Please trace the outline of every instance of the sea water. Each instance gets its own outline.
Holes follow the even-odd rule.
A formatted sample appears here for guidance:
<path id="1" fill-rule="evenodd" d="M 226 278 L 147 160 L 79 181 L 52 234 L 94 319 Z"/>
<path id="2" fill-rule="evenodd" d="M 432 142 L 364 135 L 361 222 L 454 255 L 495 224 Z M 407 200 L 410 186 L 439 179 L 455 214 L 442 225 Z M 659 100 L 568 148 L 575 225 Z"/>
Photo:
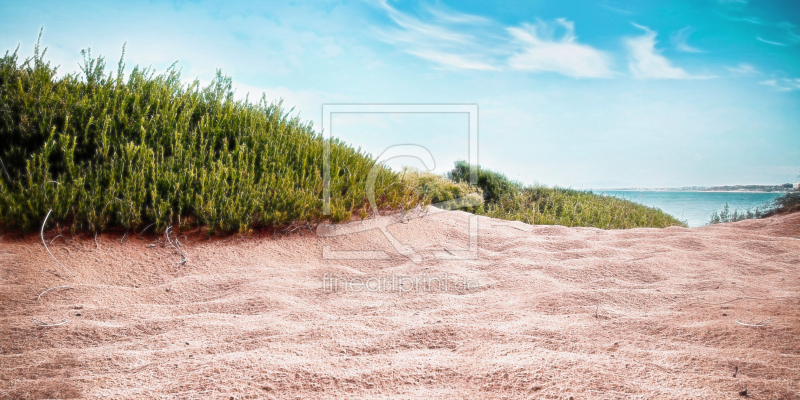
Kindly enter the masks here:
<path id="1" fill-rule="evenodd" d="M 742 211 L 753 210 L 757 207 L 762 209 L 770 202 L 782 193 L 750 192 L 701 192 L 679 191 L 593 191 L 597 194 L 613 196 L 636 202 L 644 205 L 658 208 L 682 221 L 686 221 L 691 228 L 705 225 L 709 223 L 711 214 L 722 210 L 727 202 L 731 213 L 735 210 Z"/>

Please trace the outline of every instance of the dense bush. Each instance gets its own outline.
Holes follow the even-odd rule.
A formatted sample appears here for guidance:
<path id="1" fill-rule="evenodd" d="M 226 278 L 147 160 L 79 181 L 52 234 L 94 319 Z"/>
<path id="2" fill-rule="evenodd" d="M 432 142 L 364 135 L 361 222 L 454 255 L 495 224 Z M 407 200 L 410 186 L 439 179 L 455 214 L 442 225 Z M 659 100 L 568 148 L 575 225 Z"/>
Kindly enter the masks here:
<path id="1" fill-rule="evenodd" d="M 658 209 L 642 205 L 626 200 L 593 194 L 593 192 L 538 185 L 527 186 L 510 180 L 502 174 L 481 168 L 477 168 L 477 185 L 484 195 L 485 204 L 475 213 L 501 219 L 516 220 L 531 224 L 574 226 L 589 226 L 607 229 L 623 229 L 639 227 L 652 227 L 685 226 L 682 222 Z M 470 165 L 460 160 L 447 176 L 457 182 L 468 182 Z"/>
<path id="2" fill-rule="evenodd" d="M 198 82 L 182 84 L 180 73 L 172 66 L 158 75 L 152 69 L 135 67 L 126 75 L 122 57 L 115 71 L 107 72 L 104 57 L 94 58 L 85 50 L 82 71 L 58 77 L 56 69 L 46 62 L 37 42 L 33 57 L 20 62 L 16 51 L 4 53 L 0 66 L 0 227 L 14 229 L 38 228 L 51 209 L 51 218 L 78 231 L 96 232 L 109 227 L 128 229 L 154 224 L 160 231 L 171 225 L 203 227 L 208 231 L 246 231 L 254 227 L 272 227 L 319 220 L 348 221 L 354 213 L 364 219 L 370 212 L 364 187 L 374 160 L 368 155 L 337 140 L 331 140 L 331 216 L 322 215 L 324 140 L 310 126 L 282 109 L 279 102 L 235 100 L 231 79 L 219 73 L 207 87 L 201 88 Z M 461 198 L 470 198 L 469 212 L 530 223 L 609 228 L 660 227 L 682 224 L 662 211 L 623 200 L 575 190 L 521 185 L 494 171 L 478 168 L 477 187 L 468 185 L 470 165 L 460 161 L 445 177 L 409 170 L 398 173 L 380 165 L 375 188 L 379 209 L 403 209 Z"/>
<path id="3" fill-rule="evenodd" d="M 459 210 L 476 213 L 481 213 L 483 210 L 483 193 L 481 189 L 466 182 L 458 182 L 443 176 L 427 172 L 423 172 L 412 169 L 404 169 L 402 176 L 403 182 L 414 189 L 421 199 L 423 204 L 427 204 L 431 203 L 440 207 L 452 209 L 456 207 L 448 207 L 442 203 L 458 199 L 466 199 L 472 204 L 478 204 L 474 206 L 459 208 Z"/>
<path id="4" fill-rule="evenodd" d="M 52 218 L 71 225 L 73 230 L 99 231 L 111 225 L 128 229 L 153 223 L 163 230 L 170 224 L 205 226 L 208 230 L 245 231 L 254 226 L 278 226 L 294 222 L 320 220 L 322 216 L 322 169 L 323 139 L 307 124 L 283 111 L 279 103 L 268 103 L 264 97 L 256 103 L 234 100 L 231 79 L 219 73 L 210 85 L 202 89 L 197 81 L 185 85 L 174 66 L 157 75 L 152 69 L 135 67 L 125 78 L 122 58 L 115 72 L 107 72 L 104 57 L 92 58 L 90 51 L 83 51 L 84 61 L 81 72 L 58 77 L 56 69 L 44 61 L 38 43 L 33 57 L 19 63 L 16 50 L 0 59 L 0 158 L 3 170 L 0 180 L 0 222 L 5 228 L 26 229 L 40 226 L 44 217 L 52 208 Z M 346 220 L 365 205 L 364 181 L 374 162 L 368 155 L 334 139 L 331 143 L 331 218 L 336 221 Z M 400 175 L 382 167 L 376 185 L 380 207 L 413 207 L 419 200 L 413 189 L 399 184 Z"/>

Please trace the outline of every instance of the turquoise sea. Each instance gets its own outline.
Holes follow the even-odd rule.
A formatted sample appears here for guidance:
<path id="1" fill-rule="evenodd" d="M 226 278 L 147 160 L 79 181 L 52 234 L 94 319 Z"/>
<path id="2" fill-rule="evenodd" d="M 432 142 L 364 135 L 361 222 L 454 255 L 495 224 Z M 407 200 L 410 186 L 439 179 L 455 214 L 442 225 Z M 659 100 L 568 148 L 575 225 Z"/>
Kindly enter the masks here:
<path id="1" fill-rule="evenodd" d="M 751 209 L 760 208 L 775 198 L 781 195 L 780 193 L 746 192 L 712 192 L 664 191 L 609 191 L 595 190 L 594 193 L 618 197 L 661 209 L 681 220 L 687 221 L 690 227 L 696 227 L 705 225 L 709 223 L 711 213 L 722 209 L 727 202 L 731 211 L 736 210 L 744 211 Z"/>

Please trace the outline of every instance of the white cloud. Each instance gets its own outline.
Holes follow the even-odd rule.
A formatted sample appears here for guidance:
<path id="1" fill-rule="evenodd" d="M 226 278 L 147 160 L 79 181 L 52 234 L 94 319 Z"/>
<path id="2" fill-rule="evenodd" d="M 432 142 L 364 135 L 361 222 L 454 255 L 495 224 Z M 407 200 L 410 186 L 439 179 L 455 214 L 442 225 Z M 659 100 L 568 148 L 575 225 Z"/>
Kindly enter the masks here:
<path id="1" fill-rule="evenodd" d="M 447 10 L 439 9 L 429 6 L 425 6 L 426 11 L 436 18 L 437 20 L 446 22 L 455 23 L 490 24 L 494 23 L 491 20 L 485 17 L 462 13 L 449 9 Z"/>
<path id="2" fill-rule="evenodd" d="M 427 11 L 432 17 L 432 22 L 426 22 L 395 9 L 383 0 L 377 3 L 382 8 L 397 26 L 397 29 L 376 30 L 379 38 L 395 45 L 407 53 L 436 63 L 443 67 L 461 69 L 487 70 L 498 69 L 492 65 L 495 61 L 487 44 L 483 43 L 487 35 L 478 35 L 472 34 L 482 25 L 488 25 L 490 21 L 482 17 L 454 12 L 444 12 L 428 7 Z M 458 29 L 465 26 L 478 27 L 477 29 Z"/>
<path id="3" fill-rule="evenodd" d="M 783 22 L 776 25 L 785 32 L 783 32 L 787 40 L 793 43 L 797 43 L 800 42 L 800 35 L 793 32 L 796 26 L 787 22 Z"/>
<path id="4" fill-rule="evenodd" d="M 626 44 L 630 52 L 630 58 L 629 67 L 634 77 L 640 79 L 654 78 L 655 79 L 687 79 L 693 77 L 681 68 L 672 66 L 668 59 L 661 55 L 659 51 L 655 48 L 656 40 L 656 33 L 645 27 L 634 24 L 634 25 L 646 31 L 643 36 L 626 39 Z"/>
<path id="5" fill-rule="evenodd" d="M 455 54 L 439 53 L 432 51 L 414 51 L 412 50 L 407 53 L 435 62 L 444 66 L 453 67 L 463 69 L 486 70 L 498 70 L 498 68 L 486 63 L 474 60 L 471 60 L 463 56 Z"/>
<path id="6" fill-rule="evenodd" d="M 701 50 L 689 45 L 687 42 L 688 37 L 692 34 L 695 30 L 688 26 L 674 33 L 671 37 L 671 41 L 675 49 L 682 52 L 703 52 Z"/>
<path id="7" fill-rule="evenodd" d="M 800 78 L 784 78 L 780 79 L 772 79 L 759 82 L 761 84 L 773 87 L 778 91 L 787 92 L 796 90 L 800 90 Z"/>
<path id="8" fill-rule="evenodd" d="M 604 53 L 590 46 L 577 43 L 573 23 L 564 19 L 557 19 L 554 24 L 549 25 L 543 22 L 535 24 L 525 24 L 517 28 L 507 28 L 507 30 L 518 42 L 523 48 L 508 59 L 508 65 L 513 69 L 536 72 L 555 72 L 574 77 L 608 77 L 612 75 L 609 58 Z M 555 38 L 555 32 L 558 27 L 564 28 L 564 34 L 559 38 Z"/>
<path id="9" fill-rule="evenodd" d="M 606 4 L 601 3 L 600 6 L 610 10 L 618 13 L 632 15 L 630 14 L 635 14 L 635 12 L 623 9 L 610 6 Z"/>
<path id="10" fill-rule="evenodd" d="M 430 7 L 423 8 L 427 17 L 424 21 L 417 17 L 404 13 L 382 1 L 378 3 L 398 28 L 377 30 L 379 38 L 396 46 L 406 53 L 435 63 L 438 67 L 471 70 L 514 70 L 534 72 L 553 72 L 573 77 L 609 77 L 613 74 L 610 68 L 610 58 L 600 51 L 590 46 L 578 43 L 572 22 L 562 19 L 549 23 L 524 24 L 518 27 L 507 27 L 487 18 Z M 555 33 L 559 30 L 563 32 L 558 38 Z"/>
<path id="11" fill-rule="evenodd" d="M 786 46 L 786 44 L 778 42 L 767 40 L 764 39 L 759 36 L 760 37 L 757 37 L 758 40 L 765 43 L 778 46 Z"/>
<path id="12" fill-rule="evenodd" d="M 745 63 L 741 63 L 734 67 L 726 66 L 725 68 L 735 75 L 744 75 L 759 74 L 761 73 L 758 69 L 753 66 Z"/>

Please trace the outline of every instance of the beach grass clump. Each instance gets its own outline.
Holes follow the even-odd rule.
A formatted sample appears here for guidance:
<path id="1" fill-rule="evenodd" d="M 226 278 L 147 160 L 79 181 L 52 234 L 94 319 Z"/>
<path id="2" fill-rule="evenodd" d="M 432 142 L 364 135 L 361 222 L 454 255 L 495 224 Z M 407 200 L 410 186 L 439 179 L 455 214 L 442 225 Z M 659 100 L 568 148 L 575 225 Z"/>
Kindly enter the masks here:
<path id="1" fill-rule="evenodd" d="M 475 213 L 495 218 L 520 221 L 530 224 L 594 227 L 606 229 L 625 229 L 643 227 L 651 227 L 686 226 L 686 224 L 659 209 L 642 205 L 626 200 L 608 196 L 601 196 L 588 191 L 538 185 L 526 185 L 510 180 L 503 174 L 476 166 L 477 170 L 477 185 L 485 196 L 485 205 Z M 457 182 L 469 182 L 470 165 L 461 160 L 447 176 Z"/>
<path id="2" fill-rule="evenodd" d="M 780 214 L 796 212 L 800 211 L 800 190 L 794 190 L 783 194 L 761 207 L 757 207 L 753 210 L 747 209 L 743 211 L 735 210 L 731 211 L 729 205 L 726 203 L 721 211 L 715 211 L 711 213 L 709 224 L 713 224 L 735 222 L 750 219 L 765 218 Z"/>
<path id="3" fill-rule="evenodd" d="M 796 190 L 794 191 L 785 193 L 777 198 L 772 202 L 772 215 L 782 213 L 787 213 L 796 212 L 800 211 L 800 190 Z"/>
<path id="4" fill-rule="evenodd" d="M 211 233 L 218 230 L 244 232 L 256 227 L 271 227 L 324 219 L 346 221 L 354 214 L 367 209 L 364 185 L 374 160 L 367 154 L 333 138 L 331 142 L 331 216 L 322 215 L 324 139 L 307 124 L 283 109 L 280 102 L 235 100 L 231 79 L 218 72 L 215 79 L 205 88 L 196 81 L 185 85 L 174 65 L 162 73 L 136 66 L 125 76 L 122 57 L 115 71 L 107 71 L 105 59 L 83 50 L 84 61 L 80 72 L 58 76 L 56 68 L 46 62 L 37 42 L 33 57 L 20 61 L 16 52 L 6 52 L 0 62 L 0 226 L 7 229 L 38 229 L 49 210 L 53 210 L 51 218 L 78 231 L 98 232 L 111 226 L 128 230 L 153 223 L 160 231 L 171 225 L 183 228 L 203 226 Z M 402 184 L 400 174 L 380 165 L 375 188 L 379 208 L 411 208 L 420 201 L 414 189 Z"/>
<path id="5" fill-rule="evenodd" d="M 415 192 L 419 197 L 422 204 L 433 204 L 443 208 L 449 208 L 442 203 L 459 199 L 471 199 L 470 204 L 478 204 L 478 205 L 459 209 L 463 211 L 478 213 L 483 212 L 484 195 L 480 187 L 472 185 L 465 181 L 456 181 L 445 176 L 410 168 L 405 168 L 402 172 L 402 181 L 410 187 L 414 188 Z"/>
<path id="6" fill-rule="evenodd" d="M 765 209 L 757 206 L 755 209 L 747 209 L 742 211 L 736 210 L 731 211 L 728 203 L 726 202 L 721 211 L 715 211 L 711 213 L 710 224 L 735 222 L 748 219 L 760 218 L 771 215 L 772 209 L 768 207 Z"/>

